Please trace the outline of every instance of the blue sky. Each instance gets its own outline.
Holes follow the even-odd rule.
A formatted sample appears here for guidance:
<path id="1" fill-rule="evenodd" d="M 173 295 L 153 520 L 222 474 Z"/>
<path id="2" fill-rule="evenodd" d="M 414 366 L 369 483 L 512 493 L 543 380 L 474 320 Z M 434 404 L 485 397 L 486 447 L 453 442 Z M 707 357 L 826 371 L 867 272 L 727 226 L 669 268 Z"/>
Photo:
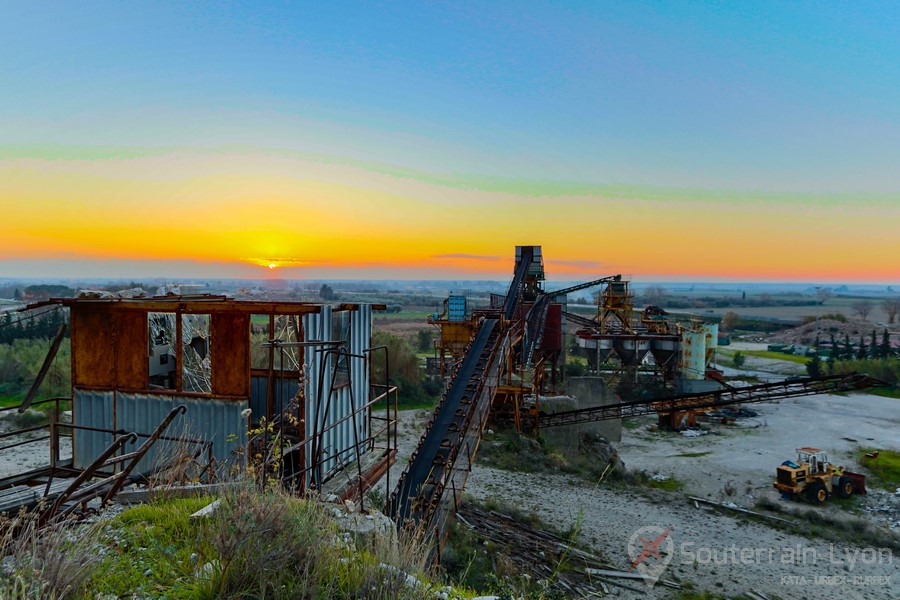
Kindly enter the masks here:
<path id="1" fill-rule="evenodd" d="M 202 151 L 223 146 L 309 153 L 328 161 L 418 170 L 436 176 L 492 177 L 508 181 L 644 186 L 650 189 L 691 189 L 798 193 L 787 201 L 798 213 L 813 194 L 839 194 L 848 209 L 887 206 L 887 220 L 897 219 L 900 191 L 900 4 L 885 2 L 516 2 L 469 3 L 149 2 L 4 2 L 0 36 L 0 155 L 8 164 L 65 147 L 88 158 L 97 150 L 180 147 Z M 474 252 L 474 248 L 445 248 L 438 253 Z M 15 197 L 0 194 L 0 202 L 15 202 Z M 440 203 L 440 194 L 421 201 Z"/>

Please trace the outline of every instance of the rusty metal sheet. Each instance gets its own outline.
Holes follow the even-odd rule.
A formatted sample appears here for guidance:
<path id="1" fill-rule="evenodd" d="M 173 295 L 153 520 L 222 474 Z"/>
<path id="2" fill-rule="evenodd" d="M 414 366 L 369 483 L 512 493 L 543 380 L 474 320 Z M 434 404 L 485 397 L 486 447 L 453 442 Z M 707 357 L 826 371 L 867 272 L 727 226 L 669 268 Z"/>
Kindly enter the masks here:
<path id="1" fill-rule="evenodd" d="M 73 385 L 80 385 L 102 387 L 111 387 L 115 384 L 114 324 L 105 310 L 95 310 L 73 307 L 71 314 L 72 327 Z"/>
<path id="2" fill-rule="evenodd" d="M 211 336 L 210 351 L 212 359 L 212 390 L 215 395 L 250 396 L 250 315 L 242 313 L 213 313 L 211 319 Z"/>
<path id="3" fill-rule="evenodd" d="M 114 315 L 116 368 L 115 377 L 117 387 L 123 389 L 147 389 L 149 380 L 148 365 L 148 326 L 146 313 L 137 311 L 119 311 Z M 83 331 L 79 331 L 79 338 L 87 334 Z"/>

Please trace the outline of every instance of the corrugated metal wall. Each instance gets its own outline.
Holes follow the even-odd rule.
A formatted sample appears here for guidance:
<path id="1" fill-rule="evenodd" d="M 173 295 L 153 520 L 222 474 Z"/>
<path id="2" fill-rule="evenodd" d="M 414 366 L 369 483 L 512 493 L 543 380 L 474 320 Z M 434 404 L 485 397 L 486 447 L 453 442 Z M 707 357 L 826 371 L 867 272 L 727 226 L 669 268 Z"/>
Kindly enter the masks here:
<path id="1" fill-rule="evenodd" d="M 99 428 L 131 431 L 150 434 L 173 408 L 181 403 L 187 406 L 186 414 L 175 419 L 166 432 L 170 436 L 180 436 L 213 441 L 215 458 L 221 462 L 231 459 L 233 451 L 247 443 L 247 420 L 240 413 L 249 406 L 255 415 L 265 414 L 266 377 L 252 377 L 250 402 L 144 393 L 130 393 L 81 389 L 73 389 L 73 416 L 75 424 Z M 307 366 L 306 401 L 306 432 L 307 438 L 352 414 L 351 404 L 358 409 L 369 400 L 369 368 L 367 358 L 348 358 L 349 383 L 333 392 L 329 404 L 326 392 L 330 386 L 334 358 L 325 354 L 326 347 L 306 347 L 303 357 Z M 324 473 L 355 459 L 354 447 L 357 440 L 367 440 L 371 430 L 367 412 L 323 432 L 321 438 Z M 348 351 L 362 356 L 372 341 L 372 309 L 370 305 L 361 305 L 358 310 L 349 311 Z M 112 434 L 76 430 L 74 434 L 73 464 L 79 469 L 88 466 L 112 441 Z M 323 306 L 321 313 L 304 315 L 305 340 L 334 341 L 335 313 L 330 306 Z M 285 378 L 277 390 L 288 401 L 295 396 L 297 382 Z M 138 468 L 141 472 L 151 467 L 163 445 L 144 458 Z M 320 369 L 324 369 L 323 388 L 320 396 L 319 383 Z M 307 452 L 307 467 L 311 466 L 312 456 Z M 136 449 L 130 446 L 124 452 Z"/>
<path id="2" fill-rule="evenodd" d="M 73 421 L 75 425 L 109 429 L 115 429 L 113 421 L 114 392 L 77 389 L 73 389 Z M 112 434 L 73 429 L 73 465 L 77 468 L 84 468 L 90 465 L 97 456 L 112 443 Z"/>
<path id="3" fill-rule="evenodd" d="M 214 456 L 218 462 L 228 461 L 235 450 L 247 443 L 247 420 L 240 414 L 247 406 L 245 402 L 210 398 L 182 397 L 164 395 L 75 389 L 73 396 L 73 416 L 75 424 L 99 428 L 131 431 L 144 434 L 151 434 L 169 412 L 181 403 L 187 407 L 186 413 L 175 418 L 163 435 L 172 437 L 186 437 L 213 442 Z M 112 434 L 74 430 L 73 466 L 80 469 L 88 466 L 112 441 Z M 139 463 L 137 471 L 142 472 L 154 466 L 158 453 L 170 453 L 172 442 L 160 441 Z M 139 438 L 137 445 L 125 447 L 125 453 L 133 450 L 147 438 Z"/>
<path id="4" fill-rule="evenodd" d="M 348 363 L 350 374 L 350 384 L 333 391 L 329 406 L 327 391 L 330 385 L 334 358 L 326 355 L 323 347 L 306 347 L 305 352 L 305 362 L 308 367 L 306 391 L 306 432 L 307 438 L 351 414 L 351 392 L 353 404 L 357 409 L 369 400 L 369 373 L 367 361 L 363 358 L 349 358 Z M 367 415 L 360 415 L 324 432 L 321 439 L 323 463 L 322 470 L 326 472 L 355 458 L 353 451 L 355 427 L 359 441 L 368 438 L 370 434 L 370 422 Z M 357 311 L 350 311 L 349 353 L 360 355 L 369 347 L 372 333 L 371 306 L 363 304 Z M 303 316 L 306 341 L 333 341 L 334 314 L 330 306 L 325 306 L 320 314 L 311 314 Z M 324 368 L 323 389 L 320 396 L 319 373 Z M 307 467 L 311 466 L 312 455 L 307 453 Z"/>
<path id="5" fill-rule="evenodd" d="M 268 376 L 252 376 L 251 381 L 251 391 L 250 406 L 252 410 L 253 420 L 254 423 L 258 422 L 259 418 L 267 414 L 267 400 Z M 287 407 L 296 396 L 299 388 L 299 383 L 297 379 L 283 378 L 279 380 L 276 376 L 275 393 L 275 409 L 277 414 L 280 403 L 282 407 Z"/>

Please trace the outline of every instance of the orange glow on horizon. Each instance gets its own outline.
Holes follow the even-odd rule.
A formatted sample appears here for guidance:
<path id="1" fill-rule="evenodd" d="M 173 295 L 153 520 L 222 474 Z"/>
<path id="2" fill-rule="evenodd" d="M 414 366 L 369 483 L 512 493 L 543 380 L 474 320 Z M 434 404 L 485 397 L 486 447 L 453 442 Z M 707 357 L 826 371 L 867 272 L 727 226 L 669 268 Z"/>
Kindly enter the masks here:
<path id="1" fill-rule="evenodd" d="M 328 165 L 270 157 L 180 154 L 119 161 L 8 160 L 0 163 L 0 204 L 5 210 L 0 232 L 0 260 L 142 261 L 147 262 L 190 261 L 202 264 L 232 265 L 236 274 L 251 268 L 283 277 L 365 278 L 367 272 L 386 278 L 505 279 L 511 275 L 515 245 L 542 244 L 548 279 L 575 280 L 620 273 L 632 276 L 758 280 L 900 282 L 900 234 L 900 202 L 837 202 L 805 198 L 780 200 L 716 197 L 685 199 L 683 194 L 648 193 L 648 199 L 597 194 L 547 197 L 449 186 L 373 172 L 354 166 Z"/>

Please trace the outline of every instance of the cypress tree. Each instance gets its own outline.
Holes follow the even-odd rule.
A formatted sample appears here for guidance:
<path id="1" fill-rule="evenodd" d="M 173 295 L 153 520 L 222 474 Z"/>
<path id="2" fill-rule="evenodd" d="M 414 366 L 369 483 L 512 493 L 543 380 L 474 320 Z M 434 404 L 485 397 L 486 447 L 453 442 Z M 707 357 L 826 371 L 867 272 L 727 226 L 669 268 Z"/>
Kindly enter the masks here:
<path id="1" fill-rule="evenodd" d="M 867 356 L 867 350 L 864 339 L 863 335 L 861 333 L 860 339 L 860 343 L 857 351 L 856 358 L 862 360 L 864 360 Z"/>
<path id="2" fill-rule="evenodd" d="M 806 368 L 808 373 L 810 377 L 818 377 L 822 375 L 821 362 L 818 353 L 815 353 L 810 361 L 807 363 Z"/>
<path id="3" fill-rule="evenodd" d="M 891 354 L 891 350 L 890 335 L 886 327 L 882 335 L 882 339 L 881 344 L 879 350 L 879 354 L 881 358 L 888 358 Z"/>

